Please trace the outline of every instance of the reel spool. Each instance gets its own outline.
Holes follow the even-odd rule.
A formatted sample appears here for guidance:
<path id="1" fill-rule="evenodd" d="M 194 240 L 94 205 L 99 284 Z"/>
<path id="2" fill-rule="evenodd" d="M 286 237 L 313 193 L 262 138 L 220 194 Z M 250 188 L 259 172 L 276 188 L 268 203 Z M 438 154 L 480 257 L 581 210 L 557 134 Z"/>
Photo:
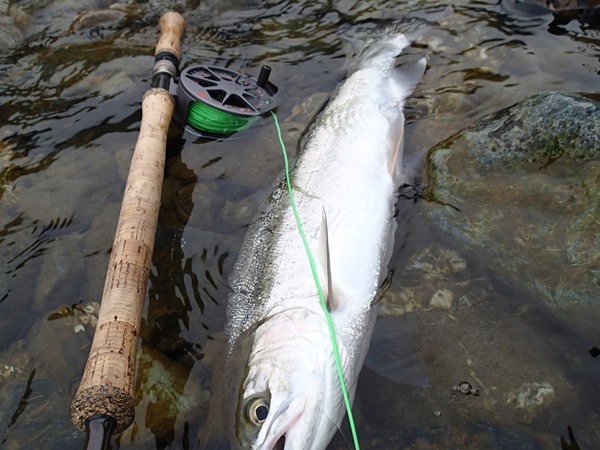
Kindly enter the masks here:
<path id="1" fill-rule="evenodd" d="M 188 67 L 180 73 L 176 88 L 176 106 L 174 116 L 174 120 L 184 127 L 184 129 L 194 135 L 211 139 L 226 139 L 238 132 L 247 129 L 263 115 L 277 106 L 274 96 L 279 89 L 268 80 L 271 69 L 267 66 L 262 66 L 258 79 L 228 69 L 212 66 L 194 65 Z"/>

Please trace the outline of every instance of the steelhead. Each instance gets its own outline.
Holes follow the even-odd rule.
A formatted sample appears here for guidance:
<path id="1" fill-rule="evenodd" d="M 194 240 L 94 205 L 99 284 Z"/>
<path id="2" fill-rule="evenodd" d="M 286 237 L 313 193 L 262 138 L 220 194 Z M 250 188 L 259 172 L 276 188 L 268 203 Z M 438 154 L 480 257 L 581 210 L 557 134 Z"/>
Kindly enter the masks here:
<path id="1" fill-rule="evenodd" d="M 425 59 L 397 69 L 396 58 L 410 43 L 406 36 L 396 31 L 389 31 L 385 36 L 370 43 L 359 55 L 353 72 L 340 87 L 338 92 L 316 120 L 306 136 L 291 176 L 295 199 L 309 245 L 315 258 L 320 281 L 336 331 L 343 373 L 352 399 L 358 378 L 365 359 L 377 314 L 376 293 L 387 273 L 396 226 L 394 215 L 398 187 L 408 180 L 402 166 L 404 116 L 403 105 L 425 72 Z M 293 450 L 325 449 L 343 419 L 345 410 L 335 365 L 330 333 L 304 246 L 290 204 L 284 181 L 275 189 L 249 229 L 231 278 L 232 291 L 228 300 L 226 329 L 228 344 L 226 375 L 227 396 L 233 407 L 225 426 L 233 437 L 234 447 L 262 450 L 278 449 Z"/>

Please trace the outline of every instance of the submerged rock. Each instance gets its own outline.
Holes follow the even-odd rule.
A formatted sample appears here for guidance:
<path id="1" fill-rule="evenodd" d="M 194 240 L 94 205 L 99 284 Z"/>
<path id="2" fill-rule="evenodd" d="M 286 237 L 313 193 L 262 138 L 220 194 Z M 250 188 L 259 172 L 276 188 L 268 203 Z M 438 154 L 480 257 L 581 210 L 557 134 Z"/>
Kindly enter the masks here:
<path id="1" fill-rule="evenodd" d="M 531 418 L 540 408 L 547 406 L 554 400 L 555 394 L 555 388 L 549 383 L 541 383 L 535 382 L 533 383 L 526 383 L 506 395 L 505 400 L 507 404 L 514 404 L 514 406 L 525 414 L 526 420 Z"/>
<path id="2" fill-rule="evenodd" d="M 465 301 L 468 292 L 478 298 L 484 298 L 486 294 L 478 289 L 480 280 L 471 279 L 471 273 L 467 271 L 467 261 L 455 250 L 439 246 L 432 245 L 424 249 L 410 258 L 399 275 L 398 285 L 386 292 L 379 301 L 379 315 L 401 316 L 405 314 L 423 310 L 427 311 L 436 310 L 450 311 L 457 307 L 462 309 L 465 305 Z M 458 303 L 456 299 L 461 299 Z"/>
<path id="3" fill-rule="evenodd" d="M 382 450 L 407 448 L 416 449 L 438 450 L 451 448 L 472 449 L 495 448 L 508 448 L 516 450 L 538 450 L 545 447 L 533 437 L 527 435 L 515 427 L 499 427 L 492 423 L 486 422 L 471 422 L 462 426 L 442 425 L 427 428 L 419 425 L 404 426 L 400 425 L 384 435 L 368 431 L 361 437 L 363 446 L 372 450 Z M 348 448 L 347 444 L 342 443 L 334 446 L 335 450 Z"/>
<path id="4" fill-rule="evenodd" d="M 70 27 L 70 32 L 77 32 L 102 28 L 107 28 L 116 26 L 128 16 L 128 14 L 137 13 L 138 5 L 133 4 L 127 5 L 125 4 L 115 3 L 104 9 L 97 9 L 84 11 L 79 14 L 72 23 Z"/>
<path id="5" fill-rule="evenodd" d="M 421 202 L 426 215 L 436 226 L 456 239 L 462 249 L 479 255 L 504 280 L 528 291 L 583 331 L 597 335 L 597 324 L 600 317 L 600 196 L 600 104 L 586 99 L 557 93 L 542 93 L 483 119 L 432 149 L 427 157 L 428 197 L 432 202 Z"/>
<path id="6" fill-rule="evenodd" d="M 544 0 L 501 0 L 502 7 L 509 13 L 527 17 L 537 16 L 552 15 L 554 20 L 548 26 L 550 33 L 557 33 L 561 34 L 567 32 L 562 27 L 568 24 L 573 20 L 595 27 L 600 25 L 600 1 L 596 0 L 556 0 L 552 1 Z"/>
<path id="7" fill-rule="evenodd" d="M 137 355 L 138 361 L 138 373 L 135 398 L 136 408 L 135 419 L 132 425 L 118 436 L 117 440 L 119 444 L 127 447 L 136 442 L 139 448 L 164 448 L 172 443 L 176 428 L 181 428 L 188 417 L 194 415 L 197 408 L 208 401 L 210 394 L 202 385 L 201 381 L 193 370 L 177 361 L 172 360 L 163 354 L 151 348 L 144 346 Z"/>

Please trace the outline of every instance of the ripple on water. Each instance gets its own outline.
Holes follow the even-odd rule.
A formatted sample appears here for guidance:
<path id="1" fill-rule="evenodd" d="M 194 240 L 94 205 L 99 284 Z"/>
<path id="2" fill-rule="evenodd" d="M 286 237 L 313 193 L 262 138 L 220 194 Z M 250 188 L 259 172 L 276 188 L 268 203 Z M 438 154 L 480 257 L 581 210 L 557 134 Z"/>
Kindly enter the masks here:
<path id="1" fill-rule="evenodd" d="M 317 107 L 305 109 L 302 102 L 312 97 L 322 102 L 345 76 L 349 57 L 365 36 L 410 12 L 444 5 L 442 1 L 235 1 L 227 0 L 138 2 L 126 18 L 88 29 L 69 29 L 82 14 L 107 7 L 109 2 L 93 0 L 25 1 L 0 3 L 0 261 L 0 404 L 0 443 L 9 450 L 36 447 L 80 449 L 84 438 L 69 425 L 67 410 L 89 349 L 91 332 L 80 333 L 60 320 L 47 320 L 60 310 L 99 301 L 125 179 L 141 116 L 140 100 L 150 80 L 159 15 L 170 6 L 183 12 L 189 24 L 183 46 L 183 65 L 193 62 L 217 64 L 256 75 L 263 63 L 273 67 L 272 80 L 281 88 L 280 116 L 290 154 Z M 358 429 L 366 448 L 398 448 L 411 445 L 427 448 L 547 448 L 556 447 L 569 422 L 582 448 L 592 448 L 600 425 L 595 417 L 597 369 L 587 351 L 592 345 L 566 324 L 554 322 L 525 296 L 497 283 L 474 254 L 454 256 L 455 273 L 421 272 L 409 264 L 448 260 L 454 249 L 409 208 L 397 244 L 393 268 L 397 275 L 383 301 L 392 311 L 405 311 L 435 382 L 430 390 L 394 386 L 365 372 L 358 389 Z M 272 122 L 267 119 L 244 139 L 204 145 L 190 138 L 169 158 L 143 330 L 144 342 L 160 370 L 144 362 L 140 380 L 163 391 L 176 386 L 168 406 L 176 404 L 182 391 L 198 403 L 182 405 L 180 412 L 155 407 L 151 388 L 138 399 L 137 423 L 120 442 L 121 448 L 188 448 L 196 438 L 196 430 L 212 418 L 204 403 L 211 392 L 210 375 L 220 361 L 219 331 L 223 324 L 229 274 L 249 220 L 282 168 Z M 407 51 L 408 59 L 427 55 L 428 70 L 407 106 L 406 148 L 423 152 L 486 115 L 517 102 L 535 92 L 551 89 L 596 96 L 600 69 L 600 36 L 597 27 L 581 16 L 560 24 L 545 8 L 523 10 L 523 1 L 453 1 L 454 12 L 431 28 Z M 463 380 L 478 388 L 480 396 L 466 396 L 451 390 Z M 409 297 L 412 313 L 392 302 Z M 551 385 L 554 396 L 537 395 Z M 538 398 L 544 401 L 529 411 L 517 405 L 537 405 Z M 340 436 L 333 448 L 348 447 Z M 171 411 L 161 426 L 162 411 Z"/>

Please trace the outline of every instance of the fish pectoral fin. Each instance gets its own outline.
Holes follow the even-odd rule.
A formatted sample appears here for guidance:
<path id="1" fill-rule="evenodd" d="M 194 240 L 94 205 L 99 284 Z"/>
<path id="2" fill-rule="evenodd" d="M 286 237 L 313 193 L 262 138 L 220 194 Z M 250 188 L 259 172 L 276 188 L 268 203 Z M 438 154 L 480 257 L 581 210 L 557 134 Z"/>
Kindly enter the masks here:
<path id="1" fill-rule="evenodd" d="M 430 383 L 428 374 L 420 358 L 419 353 L 411 340 L 406 319 L 392 316 L 383 316 L 377 318 L 369 350 L 364 365 L 381 375 L 397 383 L 420 387 L 428 387 Z"/>
<path id="2" fill-rule="evenodd" d="M 333 295 L 331 271 L 330 261 L 329 240 L 327 218 L 325 210 L 323 207 L 322 216 L 322 221 L 320 229 L 318 256 L 319 279 L 321 283 L 321 289 L 326 300 L 329 311 L 333 311 L 337 306 Z"/>

